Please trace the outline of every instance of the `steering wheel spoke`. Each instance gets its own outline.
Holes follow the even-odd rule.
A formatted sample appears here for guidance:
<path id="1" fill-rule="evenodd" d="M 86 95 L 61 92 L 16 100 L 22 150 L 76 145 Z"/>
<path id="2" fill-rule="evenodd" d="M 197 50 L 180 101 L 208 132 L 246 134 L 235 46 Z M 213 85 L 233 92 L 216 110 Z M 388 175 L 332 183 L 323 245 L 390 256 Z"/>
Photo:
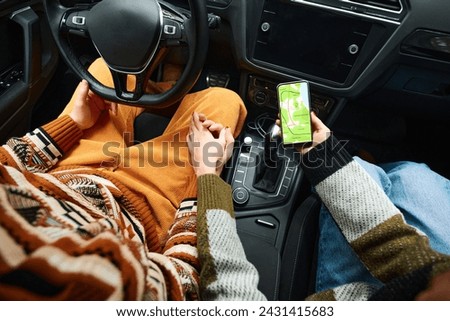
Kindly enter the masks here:
<path id="1" fill-rule="evenodd" d="M 145 85 L 148 78 L 142 73 L 134 75 L 130 75 L 110 69 L 114 83 L 114 87 L 117 97 L 124 101 L 133 102 L 137 101 L 141 98 L 145 91 Z M 135 77 L 135 83 L 134 88 L 130 88 L 129 77 Z"/>

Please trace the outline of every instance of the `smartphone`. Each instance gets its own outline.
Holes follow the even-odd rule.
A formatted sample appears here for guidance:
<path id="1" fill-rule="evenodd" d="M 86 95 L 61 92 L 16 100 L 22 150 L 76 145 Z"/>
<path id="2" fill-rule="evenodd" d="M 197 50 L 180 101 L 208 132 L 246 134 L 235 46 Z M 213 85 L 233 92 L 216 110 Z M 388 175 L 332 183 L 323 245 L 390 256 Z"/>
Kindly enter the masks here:
<path id="1" fill-rule="evenodd" d="M 281 83 L 277 86 L 277 93 L 279 108 L 279 115 L 281 124 L 282 140 L 284 145 L 292 145 L 312 142 L 311 111 L 309 82 L 302 80 L 293 82 Z"/>

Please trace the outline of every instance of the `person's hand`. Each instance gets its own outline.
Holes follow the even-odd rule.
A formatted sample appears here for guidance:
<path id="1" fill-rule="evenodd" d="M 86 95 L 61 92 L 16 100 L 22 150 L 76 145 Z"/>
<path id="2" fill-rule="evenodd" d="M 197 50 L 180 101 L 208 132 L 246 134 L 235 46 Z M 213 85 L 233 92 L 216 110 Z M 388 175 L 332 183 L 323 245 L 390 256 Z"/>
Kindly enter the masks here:
<path id="1" fill-rule="evenodd" d="M 296 148 L 301 154 L 305 154 L 318 145 L 325 141 L 329 137 L 331 132 L 329 128 L 318 118 L 314 112 L 311 112 L 311 117 L 312 137 L 313 141 L 310 143 L 306 143 L 301 145 Z M 275 122 L 280 126 L 280 121 L 278 118 Z"/>
<path id="2" fill-rule="evenodd" d="M 437 276 L 433 277 L 427 289 L 419 293 L 415 299 L 421 301 L 432 301 L 430 300 L 439 301 L 446 301 L 450 300 L 450 289 L 448 285 L 450 284 L 450 270 L 437 275 Z"/>
<path id="3" fill-rule="evenodd" d="M 221 172 L 225 164 L 231 156 L 234 142 L 234 139 L 229 128 L 224 128 L 222 124 L 216 123 L 208 119 L 202 114 L 194 112 L 192 118 L 187 140 L 192 164 L 197 177 L 206 174 L 213 174 L 220 175 Z"/>
<path id="4" fill-rule="evenodd" d="M 323 123 L 316 115 L 314 112 L 311 112 L 311 120 L 312 134 L 313 140 L 311 144 L 306 144 L 297 148 L 300 153 L 305 154 L 319 144 L 323 143 L 330 135 L 331 132 L 329 128 L 325 125 Z"/>
<path id="5" fill-rule="evenodd" d="M 75 99 L 73 109 L 69 115 L 82 131 L 93 126 L 97 121 L 101 113 L 106 110 L 111 110 L 113 114 L 117 113 L 117 104 L 113 103 L 107 102 L 97 95 L 90 90 L 89 91 L 89 86 L 86 80 L 82 80 L 78 86 L 75 92 Z"/>

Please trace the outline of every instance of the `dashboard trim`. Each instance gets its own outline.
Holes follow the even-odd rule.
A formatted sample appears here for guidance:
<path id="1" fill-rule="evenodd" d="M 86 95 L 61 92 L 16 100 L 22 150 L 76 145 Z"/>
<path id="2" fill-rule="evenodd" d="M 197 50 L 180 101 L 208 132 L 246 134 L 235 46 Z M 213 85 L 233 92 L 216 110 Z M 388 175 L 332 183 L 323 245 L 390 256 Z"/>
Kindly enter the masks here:
<path id="1" fill-rule="evenodd" d="M 339 0 L 339 1 L 347 3 L 354 3 L 358 5 L 383 11 L 390 12 L 398 14 L 402 13 L 403 9 L 404 9 L 402 1 L 398 1 L 400 5 L 400 10 L 393 10 L 375 6 L 362 3 L 356 2 L 353 0 Z"/>
<path id="2" fill-rule="evenodd" d="M 323 9 L 341 13 L 343 13 L 372 20 L 384 22 L 396 25 L 400 25 L 402 23 L 399 21 L 393 20 L 379 16 L 371 15 L 360 12 L 334 7 L 323 4 L 312 2 L 308 0 L 290 0 L 290 2 L 298 3 L 303 5 L 310 6 Z"/>

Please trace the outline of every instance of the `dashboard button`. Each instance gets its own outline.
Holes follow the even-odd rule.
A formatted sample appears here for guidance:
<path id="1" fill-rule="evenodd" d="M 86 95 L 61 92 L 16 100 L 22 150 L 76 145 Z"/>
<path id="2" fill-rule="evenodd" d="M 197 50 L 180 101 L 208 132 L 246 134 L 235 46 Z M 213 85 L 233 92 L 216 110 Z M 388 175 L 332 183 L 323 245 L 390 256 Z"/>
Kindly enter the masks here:
<path id="1" fill-rule="evenodd" d="M 249 193 L 246 189 L 242 187 L 238 187 L 233 190 L 233 192 L 232 196 L 235 203 L 240 204 L 244 204 L 248 201 L 249 197 Z"/>

